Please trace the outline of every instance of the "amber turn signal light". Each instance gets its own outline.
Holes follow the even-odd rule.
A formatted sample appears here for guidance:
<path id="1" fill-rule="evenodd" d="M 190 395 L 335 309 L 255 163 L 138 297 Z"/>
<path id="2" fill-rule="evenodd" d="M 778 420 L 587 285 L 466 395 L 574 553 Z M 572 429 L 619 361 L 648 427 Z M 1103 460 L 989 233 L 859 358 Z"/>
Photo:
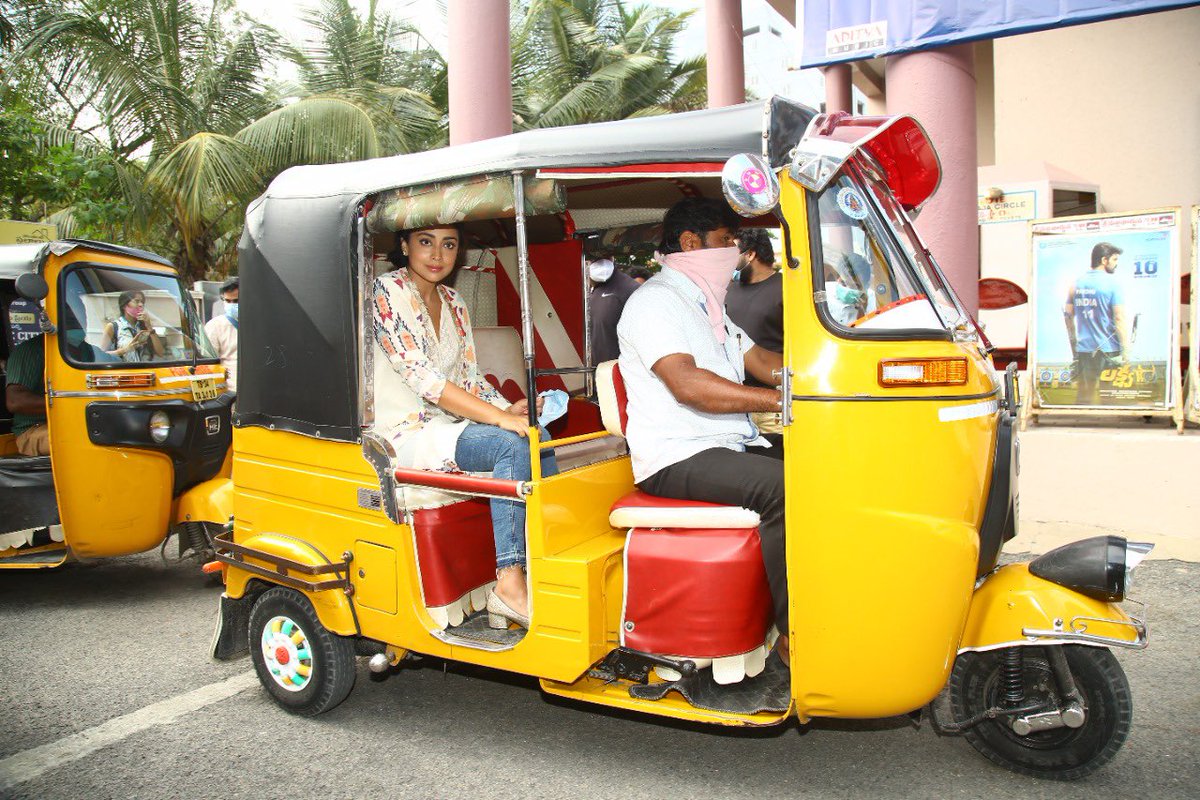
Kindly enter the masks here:
<path id="1" fill-rule="evenodd" d="M 967 382 L 967 359 L 962 357 L 943 358 L 890 359 L 879 362 L 878 381 L 881 386 L 935 386 L 962 385 Z"/>

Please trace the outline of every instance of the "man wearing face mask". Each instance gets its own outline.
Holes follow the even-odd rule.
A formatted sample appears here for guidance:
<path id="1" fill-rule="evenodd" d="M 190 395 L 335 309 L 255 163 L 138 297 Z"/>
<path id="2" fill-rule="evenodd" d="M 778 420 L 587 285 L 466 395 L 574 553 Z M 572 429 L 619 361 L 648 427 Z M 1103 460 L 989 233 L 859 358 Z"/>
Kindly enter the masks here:
<path id="1" fill-rule="evenodd" d="M 238 347 L 238 321 L 239 279 L 235 277 L 228 280 L 221 286 L 220 293 L 224 305 L 223 314 L 213 317 L 205 326 L 205 333 L 215 348 L 226 372 L 226 384 L 229 392 L 236 392 L 237 351 Z"/>
<path id="2" fill-rule="evenodd" d="M 689 198 L 674 205 L 664 217 L 662 242 L 656 259 L 664 268 L 628 300 L 619 324 L 620 368 L 626 388 L 628 420 L 626 429 L 635 480 L 640 489 L 652 495 L 746 507 L 760 513 L 760 540 L 781 639 L 781 654 L 786 656 L 787 600 L 784 531 L 782 437 L 776 434 L 760 435 L 749 414 L 779 411 L 781 398 L 773 372 L 782 368 L 782 357 L 755 344 L 725 313 L 725 295 L 739 256 L 735 238 L 739 220 L 725 203 L 713 199 Z M 747 373 L 765 386 L 743 385 Z"/>
<path id="3" fill-rule="evenodd" d="M 619 353 L 617 334 L 617 324 L 627 301 L 640 284 L 631 277 L 616 268 L 613 260 L 606 256 L 592 261 L 589 265 L 589 275 L 592 285 L 589 300 L 593 365 L 618 358 Z"/>

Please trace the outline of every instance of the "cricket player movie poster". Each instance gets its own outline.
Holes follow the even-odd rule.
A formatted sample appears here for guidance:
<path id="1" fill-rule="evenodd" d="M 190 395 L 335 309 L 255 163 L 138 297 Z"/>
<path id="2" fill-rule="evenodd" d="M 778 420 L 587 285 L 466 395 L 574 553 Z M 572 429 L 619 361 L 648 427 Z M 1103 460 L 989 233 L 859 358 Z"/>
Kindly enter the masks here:
<path id="1" fill-rule="evenodd" d="M 1178 248 L 1179 212 L 1171 209 L 1158 212 L 1065 219 L 1032 223 L 1034 310 L 1031 362 L 1032 383 L 1040 406 L 1127 409 L 1164 409 L 1174 406 L 1172 370 L 1177 368 Z"/>

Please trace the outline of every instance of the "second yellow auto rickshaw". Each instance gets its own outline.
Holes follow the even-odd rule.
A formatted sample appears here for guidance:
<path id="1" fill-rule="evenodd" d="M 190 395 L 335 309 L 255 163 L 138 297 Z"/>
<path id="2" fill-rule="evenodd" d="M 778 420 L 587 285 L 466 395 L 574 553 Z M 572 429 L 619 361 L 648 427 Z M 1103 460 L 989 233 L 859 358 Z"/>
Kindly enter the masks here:
<path id="1" fill-rule="evenodd" d="M 928 709 L 940 732 L 962 734 L 986 757 L 1010 769 L 1043 778 L 1078 779 L 1110 760 L 1130 731 L 1130 690 L 1111 649 L 1145 647 L 1147 627 L 1120 607 L 1131 571 L 1148 548 L 1113 536 L 1078 542 L 1031 561 L 998 566 L 1002 544 L 1017 532 L 1016 372 L 996 373 L 987 344 L 914 231 L 910 218 L 937 188 L 941 166 L 929 140 L 914 119 L 829 117 L 777 97 L 737 107 L 521 134 L 417 155 L 288 170 L 248 209 L 239 272 L 246 291 L 234 450 L 234 522 L 216 541 L 226 580 L 213 652 L 218 659 L 250 655 L 265 690 L 286 710 L 311 716 L 343 702 L 355 680 L 357 655 L 381 673 L 417 653 L 534 676 L 548 694 L 648 714 L 727 726 L 774 726 L 790 719 L 887 717 Z M 777 228 L 782 235 L 785 335 L 780 391 L 785 455 L 789 631 L 773 630 L 753 511 L 667 500 L 636 491 L 622 435 L 626 414 L 620 369 L 591 363 L 586 273 L 589 249 L 645 254 L 658 239 L 663 211 L 684 196 L 723 197 L 752 224 Z M 544 440 L 529 412 L 530 482 L 405 467 L 377 428 L 374 359 L 370 288 L 396 230 L 457 223 L 466 243 L 457 290 L 470 306 L 481 366 L 496 384 L 528 397 L 553 386 L 573 392 L 567 427 Z M 482 603 L 495 572 L 487 497 L 513 498 L 526 503 L 531 619 L 528 629 L 493 625 Z M 769 652 L 780 633 L 788 634 L 790 669 Z M 542 476 L 539 454 L 551 447 L 561 472 Z"/>
<path id="2" fill-rule="evenodd" d="M 0 353 L 9 371 L 0 370 L 8 403 L 18 400 L 13 392 L 40 386 L 43 392 L 25 392 L 44 413 L 49 455 L 21 455 L 17 446 L 12 413 L 0 414 L 0 570 L 57 567 L 69 558 L 94 558 L 138 553 L 161 545 L 172 532 L 178 533 L 179 553 L 207 559 L 210 536 L 224 526 L 231 516 L 230 452 L 232 395 L 225 391 L 224 371 L 204 333 L 196 303 L 169 262 L 154 253 L 95 241 L 63 240 L 40 244 L 0 246 L 0 307 L 4 330 Z M 40 374 L 24 376 L 21 387 L 10 381 L 16 348 L 24 366 L 42 364 Z M 18 424 L 43 415 L 29 414 Z"/>

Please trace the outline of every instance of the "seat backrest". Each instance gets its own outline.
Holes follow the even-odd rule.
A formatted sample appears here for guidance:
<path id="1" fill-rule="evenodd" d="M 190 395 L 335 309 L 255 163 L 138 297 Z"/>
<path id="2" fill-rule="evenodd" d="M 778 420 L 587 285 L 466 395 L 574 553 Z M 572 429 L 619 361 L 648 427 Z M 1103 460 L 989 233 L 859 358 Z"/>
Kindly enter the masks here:
<path id="1" fill-rule="evenodd" d="M 524 397 L 523 387 L 525 382 L 523 349 L 520 337 L 516 329 L 507 326 L 493 327 L 473 327 L 477 359 L 482 373 L 511 403 Z"/>
<path id="2" fill-rule="evenodd" d="M 602 420 L 606 430 L 615 435 L 624 436 L 628 421 L 626 388 L 616 359 L 597 364 L 595 375 L 597 396 L 599 402 Z"/>

